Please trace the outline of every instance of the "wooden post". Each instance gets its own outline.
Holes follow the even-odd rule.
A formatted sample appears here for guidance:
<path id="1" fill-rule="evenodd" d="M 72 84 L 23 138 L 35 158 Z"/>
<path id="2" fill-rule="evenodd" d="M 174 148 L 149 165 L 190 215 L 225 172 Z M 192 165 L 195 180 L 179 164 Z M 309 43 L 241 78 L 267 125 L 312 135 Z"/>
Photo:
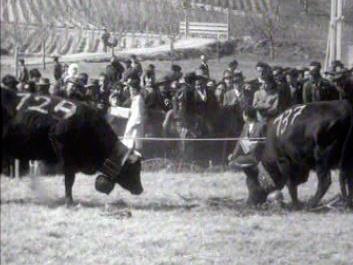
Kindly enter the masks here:
<path id="1" fill-rule="evenodd" d="M 42 20 L 44 32 L 42 42 L 42 58 L 43 70 L 47 69 L 46 68 L 46 64 L 45 60 L 46 54 L 46 40 L 48 33 L 48 29 L 46 25 L 44 24 L 45 22 L 44 18 L 44 14 L 42 14 Z"/>
<path id="2" fill-rule="evenodd" d="M 46 37 L 45 35 L 47 34 L 44 34 L 44 36 L 42 42 L 43 49 L 42 52 L 42 58 L 43 70 L 47 69 L 46 68 L 46 64 L 45 60 L 46 56 L 46 46 L 45 48 L 46 44 Z"/>
<path id="3" fill-rule="evenodd" d="M 331 34 L 330 35 L 330 45 L 329 60 L 329 64 L 330 64 L 335 60 L 336 56 L 336 44 L 335 46 L 336 38 L 336 22 L 337 6 L 337 0 L 331 0 L 331 11 L 330 30 Z"/>
<path id="4" fill-rule="evenodd" d="M 185 39 L 188 39 L 189 31 L 189 18 L 188 9 L 185 9 Z"/>
<path id="5" fill-rule="evenodd" d="M 170 57 L 171 65 L 175 64 L 174 63 L 174 36 L 171 35 L 170 38 Z"/>
<path id="6" fill-rule="evenodd" d="M 217 44 L 217 61 L 220 62 L 220 57 L 221 59 L 220 52 L 220 44 L 219 35 L 216 40 Z"/>
<path id="7" fill-rule="evenodd" d="M 19 76 L 19 48 L 17 42 L 16 40 L 14 54 L 14 58 L 15 74 L 16 78 L 20 77 Z"/>
<path id="8" fill-rule="evenodd" d="M 337 0 L 337 10 L 336 23 L 337 21 L 336 28 L 337 32 L 336 33 L 336 60 L 341 60 L 342 58 L 342 43 L 341 45 L 342 39 L 342 24 L 343 16 L 342 18 L 343 12 L 343 0 Z"/>
<path id="9" fill-rule="evenodd" d="M 227 41 L 231 40 L 230 39 L 230 22 L 231 24 L 230 19 L 231 12 L 229 6 L 227 9 Z"/>

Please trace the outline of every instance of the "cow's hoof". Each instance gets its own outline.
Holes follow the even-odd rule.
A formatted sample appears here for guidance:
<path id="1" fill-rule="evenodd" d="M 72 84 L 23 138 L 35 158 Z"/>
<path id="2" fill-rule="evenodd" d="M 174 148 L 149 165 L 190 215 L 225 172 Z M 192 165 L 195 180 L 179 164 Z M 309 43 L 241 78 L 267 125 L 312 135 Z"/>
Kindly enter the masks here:
<path id="1" fill-rule="evenodd" d="M 302 202 L 298 201 L 296 202 L 292 202 L 290 205 L 290 209 L 295 210 L 293 211 L 298 211 L 302 210 L 305 206 L 306 205 Z"/>
<path id="2" fill-rule="evenodd" d="M 312 209 L 317 207 L 318 205 L 318 201 L 314 198 L 310 199 L 309 200 L 306 204 L 306 208 L 308 209 Z"/>
<path id="3" fill-rule="evenodd" d="M 74 204 L 73 199 L 71 199 L 67 198 L 66 200 L 65 198 L 65 202 L 66 208 L 73 208 L 74 206 Z"/>

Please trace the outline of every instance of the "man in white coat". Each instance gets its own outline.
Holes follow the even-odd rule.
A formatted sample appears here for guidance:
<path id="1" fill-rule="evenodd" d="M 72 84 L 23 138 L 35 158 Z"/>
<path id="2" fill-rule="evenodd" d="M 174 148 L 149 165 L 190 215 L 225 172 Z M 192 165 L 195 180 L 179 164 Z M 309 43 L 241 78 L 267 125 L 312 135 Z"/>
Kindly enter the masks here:
<path id="1" fill-rule="evenodd" d="M 140 86 L 138 80 L 128 80 L 127 85 L 128 85 L 131 98 L 131 108 L 115 107 L 111 107 L 110 114 L 128 119 L 125 130 L 124 137 L 122 141 L 127 147 L 132 148 L 135 143 L 135 148 L 140 151 L 142 150 L 142 140 L 136 139 L 144 137 L 144 130 L 145 108 L 144 100 L 140 92 Z"/>

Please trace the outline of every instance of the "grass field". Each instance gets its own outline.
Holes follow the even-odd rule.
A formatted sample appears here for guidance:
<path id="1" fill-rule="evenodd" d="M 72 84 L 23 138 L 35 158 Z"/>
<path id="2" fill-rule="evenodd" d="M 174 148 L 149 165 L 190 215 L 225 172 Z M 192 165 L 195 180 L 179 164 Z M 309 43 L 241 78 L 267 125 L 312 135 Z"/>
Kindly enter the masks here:
<path id="1" fill-rule="evenodd" d="M 64 186 L 62 177 L 40 177 L 34 182 L 29 178 L 18 179 L 1 178 L 1 264 L 106 264 L 274 264 L 352 264 L 353 256 L 353 217 L 352 212 L 333 210 L 326 212 L 293 211 L 285 210 L 273 205 L 257 209 L 247 207 L 244 201 L 247 195 L 244 174 L 235 173 L 192 174 L 174 174 L 161 172 L 141 174 L 145 190 L 141 196 L 134 197 L 117 186 L 109 197 L 94 191 L 94 178 L 82 175 L 78 176 L 74 187 L 74 198 L 79 205 L 69 210 L 63 205 Z M 300 188 L 300 197 L 306 199 L 314 193 L 315 178 L 311 177 L 308 183 Z M 338 193 L 337 177 L 325 198 L 329 199 Z M 288 201 L 287 192 L 284 199 Z"/>

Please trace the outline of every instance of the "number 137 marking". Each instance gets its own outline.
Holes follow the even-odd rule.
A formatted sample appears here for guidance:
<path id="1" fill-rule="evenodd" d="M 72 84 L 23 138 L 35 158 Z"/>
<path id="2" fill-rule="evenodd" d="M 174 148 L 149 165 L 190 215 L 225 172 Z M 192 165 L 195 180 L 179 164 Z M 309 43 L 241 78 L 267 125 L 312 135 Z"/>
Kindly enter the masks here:
<path id="1" fill-rule="evenodd" d="M 273 124 L 276 124 L 277 126 L 276 131 L 276 135 L 279 136 L 283 135 L 286 131 L 288 127 L 289 126 L 293 125 L 295 121 L 302 113 L 306 106 L 307 105 L 301 105 L 296 107 L 295 107 L 287 110 L 274 120 Z"/>

